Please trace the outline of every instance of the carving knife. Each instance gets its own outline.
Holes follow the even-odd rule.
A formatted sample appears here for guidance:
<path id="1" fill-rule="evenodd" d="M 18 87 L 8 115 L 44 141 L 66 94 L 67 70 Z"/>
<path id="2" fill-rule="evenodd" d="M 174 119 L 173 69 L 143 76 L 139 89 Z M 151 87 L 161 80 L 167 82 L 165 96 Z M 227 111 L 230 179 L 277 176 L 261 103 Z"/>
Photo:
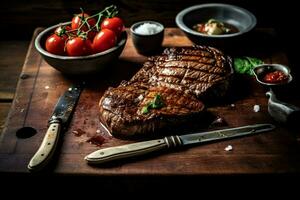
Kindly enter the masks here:
<path id="1" fill-rule="evenodd" d="M 72 86 L 60 97 L 48 122 L 49 126 L 47 131 L 41 144 L 39 148 L 30 161 L 27 168 L 31 171 L 36 171 L 40 170 L 47 165 L 47 164 L 51 159 L 53 155 L 57 145 L 60 137 L 61 131 L 66 129 L 78 100 L 82 89 L 82 87 L 78 85 L 79 86 Z"/>
<path id="2" fill-rule="evenodd" d="M 134 143 L 131 144 L 107 148 L 98 150 L 86 156 L 85 159 L 88 164 L 98 164 L 118 159 L 136 156 L 152 152 L 159 150 L 200 143 L 210 142 L 214 141 L 227 139 L 249 135 L 251 135 L 262 132 L 274 130 L 275 126 L 271 124 L 255 124 L 241 127 L 231 128 L 221 130 L 217 130 L 205 132 L 196 133 L 184 135 L 180 135 L 170 136 L 160 139 Z"/>

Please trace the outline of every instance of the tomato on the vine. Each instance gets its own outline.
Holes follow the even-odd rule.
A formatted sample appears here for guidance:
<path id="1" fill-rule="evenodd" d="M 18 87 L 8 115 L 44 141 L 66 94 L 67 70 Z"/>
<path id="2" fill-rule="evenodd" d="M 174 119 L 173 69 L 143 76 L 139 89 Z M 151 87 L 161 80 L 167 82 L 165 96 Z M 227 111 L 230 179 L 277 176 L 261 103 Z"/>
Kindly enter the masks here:
<path id="1" fill-rule="evenodd" d="M 93 41 L 94 37 L 96 36 L 98 32 L 91 30 L 93 31 L 89 31 L 87 35 L 88 39 L 91 41 Z"/>
<path id="2" fill-rule="evenodd" d="M 51 53 L 58 55 L 65 55 L 65 44 L 68 37 L 65 35 L 60 36 L 54 33 L 55 34 L 53 34 L 47 38 L 45 45 L 46 50 Z"/>
<path id="3" fill-rule="evenodd" d="M 98 53 L 106 50 L 116 45 L 117 39 L 116 35 L 112 30 L 108 29 L 102 29 L 95 37 L 93 41 L 93 49 L 94 53 Z"/>
<path id="4" fill-rule="evenodd" d="M 59 25 L 45 42 L 45 48 L 48 52 L 59 55 L 78 56 L 91 55 L 89 54 L 101 52 L 111 48 L 115 46 L 121 34 L 124 29 L 124 24 L 122 19 L 116 16 L 118 12 L 117 7 L 112 5 L 97 13 L 91 16 L 83 11 L 79 14 L 75 15 L 72 19 L 71 24 L 67 25 Z M 102 20 L 102 17 L 106 17 L 106 18 Z"/>
<path id="5" fill-rule="evenodd" d="M 72 30 L 79 29 L 80 27 L 80 30 L 85 31 L 85 32 L 89 30 L 88 24 L 89 25 L 91 29 L 96 24 L 96 20 L 93 18 L 88 19 L 87 21 L 88 22 L 83 25 L 82 24 L 84 23 L 84 19 L 88 18 L 89 17 L 91 16 L 86 13 L 82 13 L 75 15 L 72 19 L 72 21 L 71 26 Z"/>
<path id="6" fill-rule="evenodd" d="M 67 41 L 66 46 L 66 50 L 68 55 L 71 56 L 81 56 L 88 55 L 92 53 L 92 44 L 90 40 L 82 38 L 83 37 L 76 37 Z"/>
<path id="7" fill-rule="evenodd" d="M 69 25 L 67 26 L 59 26 L 59 27 L 55 29 L 54 33 L 59 36 L 68 35 L 67 32 L 71 31 L 71 27 Z"/>
<path id="8" fill-rule="evenodd" d="M 124 24 L 122 19 L 118 17 L 113 17 L 111 18 L 106 18 L 101 24 L 101 29 L 109 29 L 113 31 L 117 36 L 118 37 L 119 37 L 124 29 Z"/>

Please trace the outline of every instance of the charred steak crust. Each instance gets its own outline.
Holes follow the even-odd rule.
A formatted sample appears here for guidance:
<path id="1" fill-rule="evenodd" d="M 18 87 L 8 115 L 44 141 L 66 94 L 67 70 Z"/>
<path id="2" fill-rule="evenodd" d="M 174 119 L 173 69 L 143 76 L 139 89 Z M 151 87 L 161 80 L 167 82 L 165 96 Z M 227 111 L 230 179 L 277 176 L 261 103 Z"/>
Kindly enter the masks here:
<path id="1" fill-rule="evenodd" d="M 200 116 L 204 108 L 204 104 L 199 100 L 208 97 L 223 96 L 227 90 L 229 78 L 233 72 L 231 58 L 225 55 L 220 51 L 212 47 L 200 46 L 192 47 L 180 47 L 168 48 L 159 56 L 150 57 L 140 70 L 134 75 L 130 81 L 124 81 L 116 88 L 109 88 L 104 94 L 100 100 L 99 104 L 100 110 L 100 120 L 114 136 L 124 137 L 156 133 L 156 131 L 168 126 L 174 127 L 184 123 L 192 117 Z M 143 108 L 151 103 L 157 94 L 161 95 L 164 106 L 158 109 L 151 109 L 147 113 L 143 113 Z"/>

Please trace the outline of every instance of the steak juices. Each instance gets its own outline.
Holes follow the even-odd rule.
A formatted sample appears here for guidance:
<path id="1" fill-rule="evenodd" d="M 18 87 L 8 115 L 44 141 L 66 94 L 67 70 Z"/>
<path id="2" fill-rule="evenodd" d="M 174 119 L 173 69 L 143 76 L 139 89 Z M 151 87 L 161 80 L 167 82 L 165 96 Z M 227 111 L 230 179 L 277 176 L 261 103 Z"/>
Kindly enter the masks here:
<path id="1" fill-rule="evenodd" d="M 224 95 L 228 87 L 229 79 L 233 72 L 231 58 L 225 55 L 220 51 L 212 47 L 200 46 L 194 47 L 184 47 L 168 48 L 159 56 L 150 57 L 140 70 L 134 75 L 130 81 L 124 81 L 116 88 L 109 88 L 104 94 L 100 100 L 99 104 L 100 110 L 100 120 L 114 136 L 123 137 L 127 137 L 147 134 L 148 135 L 156 133 L 159 129 L 171 127 L 174 128 L 179 126 L 194 118 L 200 117 L 204 109 L 203 99 L 211 98 Z"/>

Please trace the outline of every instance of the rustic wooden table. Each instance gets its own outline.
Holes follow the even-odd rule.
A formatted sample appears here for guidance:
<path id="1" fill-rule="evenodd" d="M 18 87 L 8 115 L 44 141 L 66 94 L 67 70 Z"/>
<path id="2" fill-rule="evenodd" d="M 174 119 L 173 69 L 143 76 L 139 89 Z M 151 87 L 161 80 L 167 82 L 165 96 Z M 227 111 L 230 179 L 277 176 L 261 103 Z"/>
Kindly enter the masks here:
<path id="1" fill-rule="evenodd" d="M 134 159 L 125 160 L 102 166 L 89 166 L 83 161 L 84 156 L 96 149 L 129 143 L 133 141 L 120 140 L 110 137 L 100 125 L 98 118 L 98 101 L 105 90 L 109 86 L 117 86 L 123 79 L 128 80 L 139 68 L 147 58 L 136 53 L 130 37 L 119 61 L 109 70 L 97 75 L 88 78 L 86 87 L 81 96 L 68 131 L 63 136 L 63 141 L 58 151 L 57 157 L 49 168 L 52 173 L 61 174 L 105 176 L 144 175 L 148 176 L 163 175 L 189 175 L 260 174 L 271 174 L 298 173 L 300 169 L 300 145 L 294 132 L 286 127 L 276 123 L 267 113 L 267 100 L 265 96 L 265 89 L 258 85 L 253 78 L 246 78 L 239 81 L 231 99 L 221 105 L 209 107 L 208 111 L 223 118 L 228 124 L 218 128 L 231 127 L 259 123 L 273 123 L 278 127 L 273 131 L 253 136 L 199 146 L 166 153 L 159 153 Z M 0 172 L 6 172 L 28 174 L 27 167 L 28 162 L 37 149 L 47 129 L 47 121 L 59 96 L 68 88 L 70 84 L 86 78 L 84 77 L 72 77 L 64 75 L 49 66 L 40 56 L 35 49 L 31 41 L 21 74 L 18 79 L 18 84 L 13 103 L 2 134 L 0 146 Z M 277 63 L 288 64 L 287 57 L 280 47 L 275 45 L 273 31 L 269 29 L 265 30 L 257 30 L 253 37 L 258 44 L 251 46 L 246 46 L 235 51 L 227 51 L 233 56 L 244 55 L 261 57 L 266 63 Z M 181 31 L 175 28 L 166 28 L 163 46 L 184 46 L 192 44 Z M 17 137 L 16 132 L 23 127 L 33 127 L 38 133 L 27 138 Z M 7 90 L 11 93 L 5 93 L 5 90 L 1 89 L 1 107 L 7 110 L 13 89 Z M 103 142 L 100 147 L 86 142 L 91 138 L 100 136 Z M 288 95 L 291 102 L 300 106 L 300 99 L 293 95 Z M 253 112 L 253 107 L 256 103 L 261 106 L 261 111 L 257 113 Z M 233 151 L 224 151 L 225 147 L 230 144 L 233 146 Z M 34 38 L 41 29 L 37 29 L 33 37 Z M 5 118 L 2 113 L 1 120 Z M 234 109 L 230 104 L 235 104 Z M 7 74 L 1 74 L 3 78 Z M 1 84 L 6 84 L 4 80 Z"/>

